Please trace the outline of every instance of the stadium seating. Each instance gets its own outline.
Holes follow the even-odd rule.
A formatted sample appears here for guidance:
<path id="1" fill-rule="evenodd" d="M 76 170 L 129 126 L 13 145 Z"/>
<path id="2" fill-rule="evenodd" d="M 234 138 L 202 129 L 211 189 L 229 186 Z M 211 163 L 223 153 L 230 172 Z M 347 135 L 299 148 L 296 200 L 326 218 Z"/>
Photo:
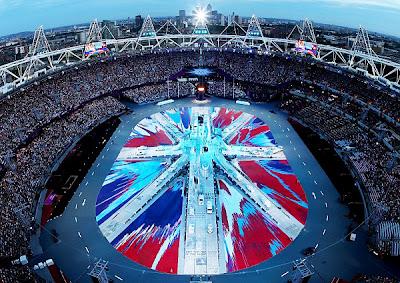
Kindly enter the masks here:
<path id="1" fill-rule="evenodd" d="M 2 100 L 0 106 L 0 206 L 0 224 L 2 228 L 0 232 L 0 257 L 6 256 L 17 257 L 23 254 L 29 254 L 29 243 L 30 230 L 24 226 L 13 211 L 13 207 L 20 207 L 22 203 L 28 205 L 21 211 L 27 220 L 31 221 L 38 191 L 42 186 L 52 166 L 70 144 L 106 118 L 118 115 L 126 107 L 115 98 L 121 96 L 137 103 L 147 103 L 165 99 L 168 95 L 167 80 L 185 67 L 199 65 L 198 52 L 182 51 L 150 53 L 83 64 L 79 67 L 61 71 L 55 75 L 18 90 Z M 387 165 L 391 158 L 391 152 L 399 149 L 400 143 L 396 136 L 400 134 L 400 109 L 399 97 L 390 90 L 360 76 L 313 63 L 308 60 L 287 55 L 259 55 L 217 50 L 203 52 L 204 65 L 220 69 L 236 81 L 232 84 L 216 80 L 210 84 L 209 91 L 211 95 L 249 99 L 255 101 L 265 101 L 267 97 L 260 85 L 274 89 L 285 98 L 282 103 L 282 108 L 307 125 L 319 132 L 333 144 L 350 144 L 356 149 L 346 154 L 345 158 L 356 172 L 362 182 L 371 207 L 380 212 L 379 222 L 400 223 L 399 201 L 400 166 L 387 170 Z M 0 282 L 14 282 L 30 276 L 26 269 L 4 269 L 0 268 Z M 186 96 L 192 93 L 192 84 L 180 82 L 179 95 Z M 178 97 L 177 82 L 170 82 L 169 97 Z M 303 96 L 285 95 L 293 90 L 299 91 Z"/>

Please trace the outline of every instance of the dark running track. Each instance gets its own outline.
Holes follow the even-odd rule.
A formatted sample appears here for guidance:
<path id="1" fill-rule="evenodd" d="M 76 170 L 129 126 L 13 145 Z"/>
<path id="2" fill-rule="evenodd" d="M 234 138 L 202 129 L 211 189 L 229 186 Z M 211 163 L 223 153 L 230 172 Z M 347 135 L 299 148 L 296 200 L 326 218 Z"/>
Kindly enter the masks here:
<path id="1" fill-rule="evenodd" d="M 272 104 L 259 104 L 248 106 L 237 105 L 234 101 L 212 98 L 208 106 L 218 106 L 240 110 L 259 117 L 269 126 L 278 144 L 282 146 L 288 161 L 303 187 L 307 196 L 309 208 L 307 221 L 304 229 L 291 245 L 269 260 L 249 269 L 236 273 L 225 274 L 211 277 L 212 282 L 242 283 L 247 282 L 288 282 L 293 260 L 303 258 L 302 250 L 310 246 L 317 247 L 317 254 L 307 260 L 308 265 L 315 273 L 309 282 L 329 282 L 335 276 L 349 280 L 358 273 L 372 274 L 377 273 L 385 274 L 384 264 L 366 250 L 367 234 L 364 227 L 357 229 L 357 242 L 350 242 L 343 239 L 351 222 L 347 217 L 348 209 L 339 202 L 339 195 L 327 176 L 287 120 L 287 116 Z M 161 107 L 152 104 L 140 106 L 129 104 L 134 113 L 120 117 L 122 121 L 80 185 L 62 216 L 49 222 L 39 239 L 46 258 L 53 258 L 55 262 L 72 282 L 92 282 L 87 273 L 92 269 L 95 262 L 101 258 L 110 262 L 108 276 L 116 282 L 136 282 L 190 282 L 190 276 L 179 276 L 159 273 L 134 263 L 114 249 L 97 227 L 95 206 L 98 193 L 112 165 L 134 126 L 145 117 L 160 111 L 183 106 L 200 106 L 192 103 L 192 99 L 186 98 Z M 56 229 L 60 241 L 55 244 L 47 232 Z"/>

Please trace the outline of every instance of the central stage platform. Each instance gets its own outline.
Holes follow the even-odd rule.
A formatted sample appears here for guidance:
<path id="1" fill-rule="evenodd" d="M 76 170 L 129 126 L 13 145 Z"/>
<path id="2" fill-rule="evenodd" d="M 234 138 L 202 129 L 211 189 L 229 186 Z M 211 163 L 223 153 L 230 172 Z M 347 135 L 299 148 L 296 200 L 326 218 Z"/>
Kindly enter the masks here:
<path id="1" fill-rule="evenodd" d="M 342 241 L 350 222 L 347 208 L 338 201 L 340 196 L 316 160 L 287 120 L 287 115 L 279 110 L 274 104 L 240 105 L 232 101 L 213 97 L 204 105 L 196 105 L 191 98 L 175 100 L 172 104 L 158 106 L 153 104 L 143 105 L 128 104 L 133 113 L 122 116 L 120 124 L 81 183 L 62 216 L 50 221 L 46 226 L 46 231 L 56 230 L 60 240 L 56 245 L 48 233 L 42 233 L 41 244 L 47 258 L 52 258 L 72 282 L 92 282 L 86 275 L 100 258 L 108 262 L 108 276 L 116 281 L 160 283 L 168 282 L 181 283 L 190 282 L 193 273 L 198 274 L 206 267 L 208 280 L 217 283 L 270 282 L 286 282 L 290 278 L 294 260 L 304 259 L 303 250 L 310 247 L 317 247 L 315 256 L 307 258 L 307 265 L 320 276 L 311 277 L 310 282 L 328 281 L 335 276 L 351 278 L 356 270 L 361 271 L 358 258 L 362 258 L 365 271 L 376 269 L 376 259 L 372 258 L 365 246 L 367 232 L 358 229 L 356 242 Z M 121 209 L 125 204 L 121 204 L 113 211 L 107 209 L 107 204 L 121 201 L 120 195 L 132 193 L 132 187 L 149 194 L 150 201 L 133 211 Z M 297 237 L 290 239 L 299 228 L 289 229 L 278 218 L 270 224 L 267 220 L 276 216 L 268 211 L 268 207 L 279 207 L 293 219 L 285 224 L 300 222 L 303 226 Z M 102 224 L 114 213 L 125 215 L 127 231 L 119 233 L 109 229 L 102 229 Z M 301 191 L 296 191 L 296 181 L 290 183 L 282 175 L 288 175 L 293 180 L 298 179 L 307 201 L 306 217 L 301 211 L 292 211 L 290 207 L 302 207 L 295 200 L 301 196 Z M 196 189 L 194 175 L 201 186 L 207 184 L 202 178 L 202 162 L 210 164 L 210 159 L 213 165 L 205 166 L 209 177 L 214 179 L 214 185 Z M 238 123 L 242 119 L 238 112 L 252 121 L 232 131 L 231 138 L 224 139 L 223 134 L 229 130 L 229 125 Z M 193 107 L 208 108 L 201 127 L 198 119 L 197 134 L 189 126 L 204 112 L 192 111 Z M 175 178 L 170 178 L 168 172 L 174 163 L 178 170 L 181 165 L 177 161 L 186 155 L 188 159 Z M 203 149 L 184 153 L 185 134 L 188 130 L 187 139 Z M 229 170 L 237 173 L 251 183 L 249 192 Z M 144 158 L 148 152 L 141 145 L 153 149 L 167 147 L 169 156 L 163 157 L 165 150 L 152 150 L 152 157 Z M 258 155 L 257 147 L 270 148 L 269 156 Z M 224 142 L 212 149 L 213 140 L 218 140 L 219 128 Z M 207 202 L 214 199 L 212 214 L 207 214 Z M 201 189 L 204 193 L 204 202 L 200 204 L 197 192 Z M 153 192 L 147 189 L 152 183 L 161 184 L 161 190 L 157 184 Z M 211 262 L 211 253 L 216 251 L 218 261 Z M 158 119 L 167 119 L 168 123 L 162 126 Z M 107 198 L 105 181 L 109 181 L 109 189 Z M 127 199 L 138 202 L 140 198 L 133 196 Z M 208 224 L 212 224 L 212 232 L 208 234 Z M 161 135 L 155 129 L 162 129 L 165 135 Z M 204 152 L 204 146 L 208 147 L 208 155 Z M 129 161 L 130 153 L 136 161 Z M 112 183 L 119 179 L 117 188 Z M 191 263 L 185 261 L 190 258 Z"/>
<path id="2" fill-rule="evenodd" d="M 219 274 L 241 270 L 260 263 L 279 253 L 299 235 L 306 221 L 308 206 L 304 191 L 288 163 L 281 147 L 276 142 L 267 124 L 256 116 L 232 109 L 205 106 L 176 108 L 153 114 L 140 121 L 133 129 L 127 142 L 121 150 L 104 183 L 98 197 L 96 206 L 97 220 L 101 231 L 110 243 L 120 252 L 132 260 L 149 268 L 163 272 L 179 274 Z"/>

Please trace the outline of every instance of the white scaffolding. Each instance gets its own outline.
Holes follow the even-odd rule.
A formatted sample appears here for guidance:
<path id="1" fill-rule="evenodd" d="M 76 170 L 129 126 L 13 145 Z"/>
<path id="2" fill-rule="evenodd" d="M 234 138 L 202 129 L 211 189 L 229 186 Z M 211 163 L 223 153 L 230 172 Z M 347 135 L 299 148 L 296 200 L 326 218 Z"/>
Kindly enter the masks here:
<path id="1" fill-rule="evenodd" d="M 196 35 L 206 35 L 210 34 L 209 31 L 208 27 L 206 22 L 198 21 L 195 26 L 193 30 L 193 34 Z"/>
<path id="2" fill-rule="evenodd" d="M 251 18 L 246 32 L 245 41 L 248 47 L 255 48 L 259 49 L 265 47 L 269 52 L 271 49 L 271 45 L 270 43 L 266 44 L 264 42 L 264 37 L 262 29 L 258 19 L 254 14 Z"/>
<path id="3" fill-rule="evenodd" d="M 246 37 L 247 39 L 252 38 L 256 38 L 263 37 L 263 33 L 258 19 L 255 15 L 253 15 L 250 20 L 246 34 Z"/>
<path id="4" fill-rule="evenodd" d="M 88 44 L 90 43 L 102 41 L 103 37 L 102 36 L 102 30 L 96 18 L 91 23 L 89 28 L 87 37 L 86 42 Z"/>
<path id="5" fill-rule="evenodd" d="M 352 55 L 350 59 L 349 65 L 353 67 L 366 69 L 371 68 L 373 76 L 378 76 L 379 72 L 377 67 L 374 61 L 374 57 L 378 57 L 371 47 L 370 41 L 369 37 L 368 32 L 364 27 L 360 26 L 352 47 Z M 360 53 L 368 56 L 363 58 L 358 59 Z"/>
<path id="6" fill-rule="evenodd" d="M 193 34 L 201 36 L 210 34 L 209 31 L 207 24 L 207 20 L 209 16 L 209 10 L 204 8 L 205 7 L 198 6 L 192 11 L 193 17 L 194 22 L 195 20 Z"/>
<path id="7" fill-rule="evenodd" d="M 274 52 L 279 53 L 291 53 L 300 39 L 315 43 L 316 39 L 312 23 L 306 19 L 302 24 L 298 25 L 292 30 L 287 38 L 270 38 L 262 35 L 259 24 L 256 18 L 251 19 L 247 32 L 234 21 L 219 34 L 210 34 L 206 23 L 200 23 L 194 28 L 200 32 L 196 33 L 182 34 L 170 21 L 164 24 L 157 35 L 149 15 L 145 21 L 138 36 L 118 39 L 106 39 L 101 37 L 102 30 L 96 20 L 90 27 L 88 41 L 94 41 L 100 39 L 110 48 L 115 50 L 113 56 L 121 55 L 125 52 L 175 48 L 189 48 L 196 49 L 212 47 L 221 48 L 236 48 L 241 49 L 256 48 L 266 54 Z M 55 71 L 92 58 L 83 56 L 86 44 L 79 45 L 55 50 L 51 50 L 42 27 L 37 30 L 28 57 L 0 66 L 0 93 L 6 93 L 29 82 L 36 77 L 45 76 L 48 71 Z M 400 64 L 378 56 L 373 52 L 366 30 L 360 27 L 353 48 L 347 49 L 318 43 L 318 55 L 315 60 L 344 67 L 356 71 L 362 69 L 365 75 L 374 78 L 380 78 L 388 84 L 397 86 L 400 82 Z M 299 32 L 297 36 L 293 36 L 295 31 Z"/>
<path id="8" fill-rule="evenodd" d="M 94 267 L 93 268 L 88 274 L 90 276 L 95 279 L 100 283 L 107 283 L 109 282 L 108 277 L 106 272 L 107 270 L 108 262 L 104 260 L 101 259 L 96 262 Z"/>
<path id="9" fill-rule="evenodd" d="M 51 52 L 51 49 L 47 39 L 44 31 L 43 26 L 39 26 L 35 32 L 34 35 L 33 41 L 29 51 L 29 56 L 34 56 L 38 54 L 41 54 Z"/>
<path id="10" fill-rule="evenodd" d="M 152 20 L 150 16 L 151 15 L 148 15 L 145 20 L 140 31 L 139 38 L 151 37 L 155 37 L 156 35 L 156 34 Z"/>
<path id="11" fill-rule="evenodd" d="M 156 32 L 156 36 L 163 36 L 163 38 L 159 40 L 158 41 L 158 46 L 166 46 L 177 47 L 181 46 L 179 44 L 180 40 L 178 39 L 174 39 L 173 36 L 178 36 L 183 34 L 179 31 L 179 30 L 173 23 L 171 20 L 167 20 Z"/>
<path id="12" fill-rule="evenodd" d="M 299 34 L 299 37 L 293 39 L 308 41 L 313 43 L 317 43 L 317 42 L 313 25 L 311 21 L 307 18 L 305 18 L 302 22 L 301 26 L 297 24 L 295 26 L 291 31 L 287 37 L 287 39 L 291 39 L 296 32 Z"/>
<path id="13" fill-rule="evenodd" d="M 35 72 L 42 69 L 46 70 L 47 63 L 52 69 L 54 67 L 53 60 L 52 56 L 46 56 L 46 60 L 43 60 L 38 56 L 46 54 L 51 54 L 52 50 L 51 49 L 48 41 L 45 34 L 43 26 L 39 26 L 35 32 L 33 40 L 26 58 L 28 58 L 28 63 L 24 72 L 24 77 L 29 78 L 33 76 Z M 6 80 L 3 76 L 3 81 Z M 23 70 L 21 68 L 19 71 Z M 4 76 L 4 73 L 1 74 Z"/>
<path id="14" fill-rule="evenodd" d="M 352 47 L 352 51 L 355 52 L 360 52 L 365 53 L 369 55 L 376 55 L 374 51 L 372 50 L 369 38 L 368 32 L 364 27 L 360 26 L 357 34 Z"/>
<path id="15" fill-rule="evenodd" d="M 247 31 L 243 29 L 243 27 L 239 25 L 236 21 L 233 20 L 230 24 L 225 27 L 220 34 L 221 38 L 223 36 L 228 36 L 233 34 L 228 32 L 233 31 L 233 33 L 234 37 L 225 42 L 221 45 L 217 44 L 222 47 L 229 46 L 238 47 L 245 46 L 245 42 L 241 37 L 246 35 Z"/>
<path id="16" fill-rule="evenodd" d="M 296 260 L 293 262 L 293 266 L 291 282 L 296 283 L 307 282 L 308 280 L 314 273 L 306 264 L 305 259 L 301 260 Z"/>
<path id="17" fill-rule="evenodd" d="M 168 20 L 157 30 L 156 34 L 159 35 L 171 35 L 182 34 L 177 27 L 173 24 L 171 20 Z"/>

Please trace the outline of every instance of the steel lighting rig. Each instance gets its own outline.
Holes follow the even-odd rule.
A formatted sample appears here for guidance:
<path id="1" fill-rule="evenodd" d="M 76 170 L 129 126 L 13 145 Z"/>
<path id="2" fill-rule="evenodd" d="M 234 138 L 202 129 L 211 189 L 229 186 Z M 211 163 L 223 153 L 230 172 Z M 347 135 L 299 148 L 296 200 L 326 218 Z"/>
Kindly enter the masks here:
<path id="1" fill-rule="evenodd" d="M 400 83 L 400 64 L 380 57 L 372 51 L 367 31 L 363 27 L 359 29 L 352 49 L 345 49 L 321 44 L 317 44 L 312 23 L 306 19 L 301 26 L 296 26 L 301 38 L 293 38 L 293 31 L 285 38 L 271 38 L 264 36 L 257 17 L 253 16 L 250 21 L 247 30 L 234 21 L 219 34 L 210 34 L 207 25 L 206 18 L 200 13 L 193 32 L 188 34 L 182 34 L 170 20 L 156 32 L 151 17 L 147 17 L 140 32 L 137 37 L 120 39 L 106 39 L 98 38 L 101 33 L 96 21 L 92 24 L 89 32 L 88 41 L 101 40 L 112 51 L 104 56 L 116 57 L 131 53 L 135 54 L 146 51 L 166 50 L 171 48 L 196 50 L 202 48 L 213 48 L 223 50 L 234 48 L 241 50 L 257 49 L 262 54 L 272 54 L 277 53 L 294 54 L 297 41 L 302 40 L 306 43 L 318 45 L 318 52 L 314 59 L 318 62 L 323 62 L 336 66 L 360 72 L 370 77 L 378 79 L 390 85 Z M 29 54 L 25 58 L 0 66 L 0 93 L 7 93 L 33 80 L 71 66 L 77 66 L 83 62 L 93 60 L 91 56 L 85 56 L 85 44 L 56 50 L 51 50 L 46 38 L 43 27 L 39 27 L 35 34 Z"/>

